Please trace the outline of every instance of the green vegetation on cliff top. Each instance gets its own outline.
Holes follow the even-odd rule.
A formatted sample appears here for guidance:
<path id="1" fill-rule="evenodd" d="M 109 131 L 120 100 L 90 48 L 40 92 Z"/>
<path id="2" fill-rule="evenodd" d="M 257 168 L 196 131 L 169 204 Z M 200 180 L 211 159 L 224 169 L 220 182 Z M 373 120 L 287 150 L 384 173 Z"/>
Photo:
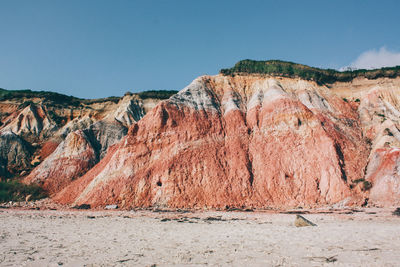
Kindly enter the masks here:
<path id="1" fill-rule="evenodd" d="M 259 61 L 251 60 L 243 60 L 236 63 L 234 67 L 227 69 L 221 69 L 220 73 L 224 75 L 247 74 L 264 74 L 274 76 L 297 78 L 314 81 L 320 84 L 331 84 L 337 82 L 348 82 L 353 80 L 354 78 L 361 77 L 369 79 L 375 79 L 383 77 L 394 78 L 400 76 L 400 66 L 369 70 L 363 69 L 340 71 L 332 69 L 324 69 L 316 68 L 300 64 L 277 60 Z"/>
<path id="2" fill-rule="evenodd" d="M 26 90 L 8 90 L 0 88 L 0 101 L 12 100 L 19 99 L 42 98 L 46 101 L 50 102 L 53 104 L 57 104 L 74 106 L 78 106 L 81 104 L 89 104 L 105 102 L 110 101 L 116 103 L 122 98 L 120 97 L 111 97 L 96 99 L 83 99 L 53 92 L 45 91 L 33 91 L 28 89 Z M 154 91 L 145 91 L 136 93 L 139 97 L 143 99 L 150 98 L 163 99 L 167 99 L 172 95 L 177 93 L 177 91 L 164 91 L 162 90 L 158 91 L 152 90 Z"/>
<path id="3" fill-rule="evenodd" d="M 11 90 L 1 89 L 0 87 L 0 101 L 25 98 L 27 99 L 32 98 L 42 98 L 46 100 L 57 104 L 57 103 L 70 105 L 74 106 L 78 106 L 80 103 L 81 99 L 71 96 L 69 96 L 53 92 L 43 91 L 33 91 L 28 89 L 24 90 Z"/>
<path id="4" fill-rule="evenodd" d="M 137 93 L 138 96 L 142 99 L 154 98 L 155 99 L 167 99 L 178 92 L 178 91 L 171 90 L 159 91 L 152 90 L 150 91 L 145 91 Z"/>

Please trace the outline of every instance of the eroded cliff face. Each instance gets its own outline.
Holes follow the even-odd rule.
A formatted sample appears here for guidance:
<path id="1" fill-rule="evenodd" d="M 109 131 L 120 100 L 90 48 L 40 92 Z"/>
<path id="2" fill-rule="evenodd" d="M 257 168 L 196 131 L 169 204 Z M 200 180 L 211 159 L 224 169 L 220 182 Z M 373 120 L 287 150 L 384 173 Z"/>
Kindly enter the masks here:
<path id="1" fill-rule="evenodd" d="M 383 169 L 386 155 L 380 148 L 385 139 L 383 146 L 396 147 L 398 141 L 393 126 L 397 129 L 396 112 L 399 108 L 393 92 L 386 96 L 385 86 L 397 79 L 379 80 L 381 93 L 386 97 L 372 97 L 376 89 L 366 85 L 364 91 L 355 97 L 341 95 L 343 84 L 333 85 L 329 88 L 298 79 L 281 78 L 252 75 L 221 76 L 202 76 L 168 100 L 160 103 L 137 123 L 131 126 L 127 136 L 110 148 L 106 156 L 84 176 L 74 181 L 55 196 L 55 200 L 64 203 L 100 205 L 117 204 L 125 208 L 156 206 L 181 208 L 272 207 L 320 206 L 329 204 L 366 205 L 369 199 L 372 204 L 383 205 L 392 205 L 398 201 L 398 194 L 391 192 L 391 197 L 382 202 L 376 201 L 381 198 L 375 191 L 389 190 L 398 192 L 392 180 L 398 182 L 398 177 L 394 174 L 396 159 L 385 173 L 384 186 L 377 182 L 376 173 Z M 371 107 L 382 109 L 384 103 L 385 122 L 380 115 L 371 115 L 375 112 Z M 388 127 L 392 134 L 386 133 L 381 127 Z M 393 151 L 390 157 L 398 157 Z M 380 153 L 378 158 L 374 153 Z"/>
<path id="2" fill-rule="evenodd" d="M 351 82 L 320 86 L 313 82 L 294 78 L 271 77 L 259 75 L 202 76 L 166 101 L 143 101 L 132 95 L 127 95 L 118 102 L 96 102 L 77 110 L 59 109 L 55 115 L 46 105 L 33 104 L 13 112 L 17 105 L 7 107 L 9 116 L 2 120 L 1 133 L 0 146 L 7 144 L 14 153 L 0 156 L 0 172 L 13 172 L 16 166 L 38 165 L 23 181 L 42 185 L 56 201 L 68 204 L 90 204 L 94 207 L 114 203 L 124 208 L 141 207 L 204 208 L 248 207 L 261 208 L 313 207 L 328 205 L 365 205 L 394 206 L 400 204 L 400 177 L 398 170 L 400 163 L 400 79 L 383 78 L 374 80 L 355 79 Z"/>
<path id="3" fill-rule="evenodd" d="M 55 151 L 51 154 L 25 178 L 25 181 L 29 183 L 36 183 L 40 185 L 51 194 L 59 191 L 67 185 L 73 180 L 85 174 L 87 170 L 94 166 L 98 159 L 98 153 L 95 148 L 91 137 L 85 131 L 79 130 L 69 134 L 65 140 L 59 144 Z"/>
<path id="4" fill-rule="evenodd" d="M 56 129 L 56 124 L 49 117 L 45 108 L 41 105 L 30 104 L 19 112 L 13 112 L 4 122 L 5 125 L 1 128 L 1 132 L 12 132 L 16 134 L 20 135 L 29 136 L 27 135 L 39 136 L 40 134 L 45 135 L 49 135 L 52 130 Z"/>
<path id="5" fill-rule="evenodd" d="M 80 103 L 56 103 L 49 101 L 44 97 L 40 98 L 17 98 L 0 102 L 0 152 L 0 178 L 23 177 L 29 174 L 34 167 L 36 169 L 24 180 L 28 182 L 36 182 L 42 185 L 52 193 L 62 188 L 70 181 L 82 175 L 87 171 L 105 155 L 109 146 L 119 141 L 128 132 L 128 127 L 143 117 L 146 112 L 144 106 L 159 102 L 159 99 L 142 99 L 134 94 L 127 94 L 118 101 L 112 98 L 101 100 L 87 100 Z M 84 150 L 75 149 L 74 156 L 70 155 L 71 151 L 69 146 L 64 143 L 74 139 L 77 135 L 86 140 L 96 156 L 88 161 Z M 60 168 L 61 164 L 53 160 L 65 158 L 67 163 L 74 166 Z M 48 161 L 44 164 L 40 164 L 50 155 L 52 160 Z M 68 161 L 71 157 L 75 160 Z M 79 143 L 85 146 L 83 141 Z M 78 155 L 75 151 L 81 151 Z M 76 171 L 70 171 L 75 167 Z"/>

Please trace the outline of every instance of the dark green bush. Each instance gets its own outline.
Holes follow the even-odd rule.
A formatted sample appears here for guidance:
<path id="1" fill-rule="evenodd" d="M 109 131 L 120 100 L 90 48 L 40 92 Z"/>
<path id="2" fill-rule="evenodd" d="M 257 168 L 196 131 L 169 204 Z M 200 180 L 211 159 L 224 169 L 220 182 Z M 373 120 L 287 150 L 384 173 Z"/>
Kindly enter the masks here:
<path id="1" fill-rule="evenodd" d="M 154 98 L 155 99 L 167 99 L 178 92 L 179 91 L 171 90 L 160 90 L 158 91 L 152 90 L 148 91 L 145 91 L 137 93 L 138 96 L 142 99 Z"/>
<path id="2" fill-rule="evenodd" d="M 111 102 L 118 103 L 121 97 L 111 96 L 111 97 L 95 99 L 82 99 L 75 97 L 52 92 L 44 91 L 20 90 L 8 90 L 0 88 L 0 101 L 22 99 L 38 98 L 42 98 L 46 104 L 49 104 L 53 106 L 61 106 L 59 107 L 72 106 L 77 107 L 86 104 L 88 105 L 96 103 L 100 103 L 109 101 Z M 160 99 L 167 99 L 178 92 L 174 90 L 150 90 L 136 93 L 140 98 L 145 99 L 151 98 Z M 29 100 L 22 104 L 21 104 L 20 108 L 24 108 L 33 102 Z"/>
<path id="3" fill-rule="evenodd" d="M 52 110 L 48 110 L 48 114 L 51 119 L 58 125 L 60 125 L 64 122 L 68 120 L 66 119 L 68 118 L 62 117 L 58 115 Z"/>
<path id="4" fill-rule="evenodd" d="M 75 97 L 57 93 L 53 92 L 43 91 L 21 90 L 10 90 L 0 89 L 0 101 L 10 100 L 24 98 L 43 98 L 44 100 L 53 104 L 58 104 L 75 106 L 79 106 L 81 99 Z"/>
<path id="5" fill-rule="evenodd" d="M 0 202 L 13 201 L 24 201 L 27 196 L 31 195 L 30 200 L 35 200 L 47 197 L 46 192 L 42 188 L 37 185 L 29 185 L 23 184 L 15 180 L 9 181 L 0 181 Z"/>
<path id="6" fill-rule="evenodd" d="M 121 98 L 120 97 L 112 96 L 110 97 L 95 99 L 82 99 L 81 102 L 85 104 L 93 104 L 98 103 L 109 102 L 118 103 Z"/>

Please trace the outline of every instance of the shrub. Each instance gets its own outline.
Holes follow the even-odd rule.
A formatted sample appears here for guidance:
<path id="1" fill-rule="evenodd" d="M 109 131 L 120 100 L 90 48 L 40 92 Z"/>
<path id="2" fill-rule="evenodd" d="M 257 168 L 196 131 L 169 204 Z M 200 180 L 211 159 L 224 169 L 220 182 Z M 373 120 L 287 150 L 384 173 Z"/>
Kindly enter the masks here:
<path id="1" fill-rule="evenodd" d="M 43 91 L 33 91 L 28 89 L 26 90 L 10 90 L 0 89 L 0 101 L 25 98 L 43 98 L 47 102 L 54 104 L 58 104 L 75 106 L 79 106 L 81 99 L 75 97 L 57 93 L 53 92 Z"/>
<path id="2" fill-rule="evenodd" d="M 41 98 L 45 104 L 49 104 L 55 106 L 65 107 L 66 105 L 76 107 L 82 106 L 84 104 L 88 105 L 97 103 L 101 103 L 109 101 L 116 103 L 118 103 L 121 97 L 112 96 L 110 97 L 95 99 L 83 99 L 53 92 L 43 91 L 21 90 L 8 90 L 0 88 L 0 101 L 11 100 L 17 100 L 22 99 Z M 167 99 L 178 92 L 174 90 L 151 90 L 137 93 L 138 96 L 143 99 L 151 98 L 160 99 Z M 20 108 L 24 108 L 33 102 L 29 100 L 22 104 L 21 104 Z"/>
<path id="3" fill-rule="evenodd" d="M 59 125 L 63 124 L 66 120 L 67 122 L 67 118 L 63 117 L 62 117 L 58 115 L 52 110 L 48 110 L 48 114 L 51 119 L 58 125 Z"/>
<path id="4" fill-rule="evenodd" d="M 389 136 L 394 136 L 392 132 L 391 132 L 389 128 L 385 128 L 385 134 Z"/>
<path id="5" fill-rule="evenodd" d="M 27 196 L 31 194 L 31 200 L 35 200 L 47 197 L 46 192 L 42 188 L 37 185 L 29 185 L 23 184 L 15 180 L 9 181 L 0 181 L 0 202 L 13 201 L 24 201 Z"/>
<path id="6" fill-rule="evenodd" d="M 179 91 L 171 90 L 160 90 L 158 91 L 152 90 L 148 91 L 145 91 L 137 93 L 138 96 L 142 99 L 154 98 L 157 99 L 167 99 L 178 92 Z"/>
<path id="7" fill-rule="evenodd" d="M 372 183 L 368 181 L 363 178 L 358 179 L 353 181 L 353 186 L 350 187 L 354 187 L 355 184 L 362 183 L 362 190 L 365 191 L 366 191 L 372 188 Z"/>

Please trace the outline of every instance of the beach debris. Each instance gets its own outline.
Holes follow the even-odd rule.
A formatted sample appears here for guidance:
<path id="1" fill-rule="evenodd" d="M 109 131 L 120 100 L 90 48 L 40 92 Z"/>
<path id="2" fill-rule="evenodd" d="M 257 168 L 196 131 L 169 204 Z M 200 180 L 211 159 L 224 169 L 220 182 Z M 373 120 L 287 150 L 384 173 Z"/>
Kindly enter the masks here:
<path id="1" fill-rule="evenodd" d="M 25 200 L 26 202 L 30 201 L 30 200 L 32 196 L 31 194 L 30 194 L 26 196 Z"/>
<path id="2" fill-rule="evenodd" d="M 114 209 L 118 209 L 118 205 L 112 204 L 114 205 L 107 205 L 106 204 L 105 209 L 109 210 Z"/>
<path id="3" fill-rule="evenodd" d="M 328 262 L 326 263 L 336 262 L 337 260 L 337 255 L 329 257 L 327 257 L 321 256 L 323 257 L 305 257 L 307 258 L 311 260 L 311 261 L 322 262 Z"/>
<path id="4" fill-rule="evenodd" d="M 304 216 L 298 215 L 296 215 L 296 218 L 294 224 L 297 227 L 314 226 L 318 226 L 317 225 L 303 217 Z"/>
<path id="5" fill-rule="evenodd" d="M 118 263 L 122 263 L 130 261 L 134 261 L 137 259 L 133 258 L 128 258 L 126 259 L 122 259 L 117 261 Z M 144 257 L 144 254 L 132 254 L 138 257 Z"/>
<path id="6" fill-rule="evenodd" d="M 398 216 L 400 216 L 400 207 L 398 208 L 394 211 L 393 212 L 392 214 Z"/>
<path id="7" fill-rule="evenodd" d="M 357 249 L 352 251 L 376 251 L 381 249 L 377 248 L 366 248 L 364 249 Z"/>
<path id="8" fill-rule="evenodd" d="M 219 216 L 215 217 L 207 217 L 203 220 L 206 221 L 227 221 L 224 219 L 222 219 L 222 216 Z"/>
<path id="9" fill-rule="evenodd" d="M 72 208 L 77 209 L 90 209 L 91 208 L 90 204 L 80 204 L 82 205 L 75 206 Z"/>
<path id="10" fill-rule="evenodd" d="M 252 208 L 240 208 L 227 206 L 226 205 L 225 210 L 231 212 L 235 211 L 244 212 L 254 212 L 254 209 Z"/>

